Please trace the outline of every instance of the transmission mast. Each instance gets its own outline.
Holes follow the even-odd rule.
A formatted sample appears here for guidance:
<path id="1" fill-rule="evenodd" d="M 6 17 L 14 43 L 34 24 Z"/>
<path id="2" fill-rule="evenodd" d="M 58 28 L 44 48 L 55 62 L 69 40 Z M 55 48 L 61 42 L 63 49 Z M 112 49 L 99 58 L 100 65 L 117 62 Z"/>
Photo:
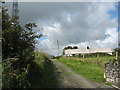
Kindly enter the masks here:
<path id="1" fill-rule="evenodd" d="M 18 26 L 19 24 L 19 15 L 18 4 L 18 0 L 13 0 L 13 4 L 12 13 L 13 23 L 11 23 L 15 26 Z"/>

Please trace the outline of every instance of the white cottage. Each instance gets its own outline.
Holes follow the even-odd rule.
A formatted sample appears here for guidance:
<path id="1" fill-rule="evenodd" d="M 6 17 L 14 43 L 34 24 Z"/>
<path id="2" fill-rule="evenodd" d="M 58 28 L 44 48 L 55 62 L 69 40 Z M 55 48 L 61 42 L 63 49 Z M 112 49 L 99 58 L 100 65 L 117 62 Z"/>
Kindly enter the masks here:
<path id="1" fill-rule="evenodd" d="M 106 53 L 112 55 L 112 50 L 109 48 L 88 48 L 90 49 L 84 48 L 80 48 L 82 49 L 70 49 L 64 50 L 65 56 L 79 55 L 79 54 L 83 55 L 86 54 L 99 53 Z"/>

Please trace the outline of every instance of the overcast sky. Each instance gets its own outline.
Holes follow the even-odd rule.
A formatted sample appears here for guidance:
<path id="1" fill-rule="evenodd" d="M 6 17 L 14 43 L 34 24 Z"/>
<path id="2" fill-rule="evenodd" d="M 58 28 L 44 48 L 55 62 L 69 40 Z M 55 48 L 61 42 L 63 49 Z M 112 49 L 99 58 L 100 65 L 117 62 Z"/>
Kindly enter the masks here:
<path id="1" fill-rule="evenodd" d="M 19 11 L 20 17 L 20 22 L 23 26 L 26 23 L 31 22 L 35 22 L 38 26 L 39 27 L 35 30 L 39 33 L 37 30 L 43 29 L 41 32 L 42 33 L 45 35 L 47 35 L 47 37 L 45 37 L 45 36 L 37 40 L 36 49 L 41 50 L 48 53 L 52 55 L 57 55 L 57 40 L 59 41 L 60 51 L 60 53 L 62 53 L 62 49 L 66 46 L 70 45 L 73 46 L 77 46 L 80 48 L 86 48 L 86 46 L 90 46 L 90 48 L 103 47 L 108 47 L 112 48 L 112 49 L 117 47 L 118 41 L 118 29 L 117 31 L 118 23 L 118 19 L 117 21 L 118 15 L 117 17 L 118 12 L 117 3 L 113 2 L 65 2 L 61 3 L 49 2 L 19 2 L 19 7 L 20 13 Z M 8 7 L 11 8 L 11 6 Z"/>

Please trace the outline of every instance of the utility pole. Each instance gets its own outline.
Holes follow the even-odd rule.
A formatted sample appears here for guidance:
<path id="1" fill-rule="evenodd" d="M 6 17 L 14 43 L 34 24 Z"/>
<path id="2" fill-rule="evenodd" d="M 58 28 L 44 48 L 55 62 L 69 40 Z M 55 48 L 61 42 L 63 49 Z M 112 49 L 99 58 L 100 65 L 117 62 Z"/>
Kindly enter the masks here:
<path id="1" fill-rule="evenodd" d="M 57 40 L 58 52 L 58 58 L 59 56 L 59 40 Z"/>
<path id="2" fill-rule="evenodd" d="M 12 18 L 14 18 L 13 22 L 11 23 L 15 26 L 18 26 L 19 24 L 19 15 L 18 4 L 18 0 L 13 0 L 13 4 L 12 13 Z"/>

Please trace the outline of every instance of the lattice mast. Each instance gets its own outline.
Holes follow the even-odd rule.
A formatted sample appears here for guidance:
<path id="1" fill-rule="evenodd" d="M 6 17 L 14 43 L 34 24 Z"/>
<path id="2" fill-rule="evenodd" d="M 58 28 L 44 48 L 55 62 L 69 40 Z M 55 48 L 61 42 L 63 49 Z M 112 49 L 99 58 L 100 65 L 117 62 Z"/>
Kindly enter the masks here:
<path id="1" fill-rule="evenodd" d="M 18 25 L 19 23 L 19 15 L 18 4 L 18 0 L 13 0 L 13 4 L 12 13 L 12 18 L 14 18 L 13 23 L 14 25 Z"/>

